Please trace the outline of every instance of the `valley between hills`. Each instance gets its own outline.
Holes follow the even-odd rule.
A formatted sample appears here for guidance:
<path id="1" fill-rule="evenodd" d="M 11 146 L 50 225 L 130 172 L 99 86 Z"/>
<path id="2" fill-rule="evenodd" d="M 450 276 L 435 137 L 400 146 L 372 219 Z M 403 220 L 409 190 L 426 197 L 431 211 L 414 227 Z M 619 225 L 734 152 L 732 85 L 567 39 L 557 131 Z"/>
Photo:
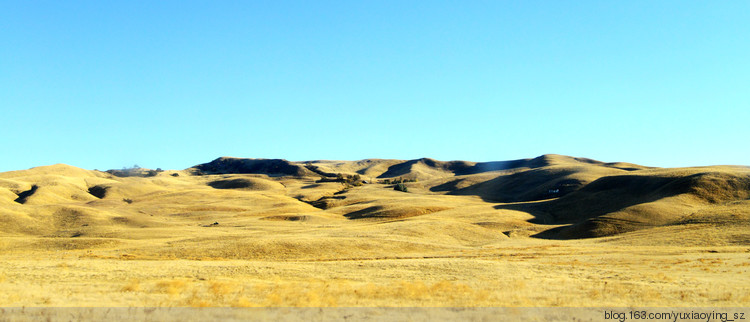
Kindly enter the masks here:
<path id="1" fill-rule="evenodd" d="M 61 164 L 0 173 L 0 307 L 65 307 L 329 307 L 400 307 L 659 306 L 748 307 L 750 299 L 746 289 L 750 282 L 750 167 L 720 166 L 682 168 L 656 168 L 627 163 L 611 163 L 559 155 L 546 155 L 535 158 L 493 162 L 370 159 L 355 161 L 289 161 L 278 159 L 221 158 L 183 170 L 128 169 L 104 171 L 88 170 Z"/>

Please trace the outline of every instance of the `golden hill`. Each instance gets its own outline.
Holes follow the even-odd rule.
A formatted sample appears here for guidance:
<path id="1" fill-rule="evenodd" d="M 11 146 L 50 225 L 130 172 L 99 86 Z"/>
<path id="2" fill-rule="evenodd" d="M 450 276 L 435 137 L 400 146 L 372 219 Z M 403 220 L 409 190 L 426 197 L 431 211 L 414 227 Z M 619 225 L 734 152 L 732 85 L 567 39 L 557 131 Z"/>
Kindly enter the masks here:
<path id="1" fill-rule="evenodd" d="M 556 155 L 545 155 L 537 158 L 498 162 L 439 161 L 426 158 L 406 161 L 398 160 L 322 161 L 294 162 L 278 159 L 244 159 L 224 157 L 184 170 L 146 174 L 145 170 L 126 177 L 59 164 L 19 171 L 0 173 L 0 205 L 6 217 L 0 229 L 6 234 L 105 236 L 128 238 L 135 228 L 168 227 L 177 223 L 199 225 L 211 224 L 217 220 L 246 222 L 271 216 L 275 218 L 302 218 L 336 223 L 344 229 L 349 221 L 436 220 L 457 212 L 450 220 L 472 225 L 481 217 L 485 228 L 492 222 L 495 229 L 509 231 L 521 226 L 527 227 L 529 235 L 545 238 L 572 238 L 609 236 L 650 227 L 673 225 L 692 220 L 729 223 L 726 215 L 712 215 L 722 209 L 744 209 L 750 194 L 750 168 L 729 166 L 670 169 L 652 168 L 624 163 L 605 163 L 593 160 Z M 505 215 L 509 211 L 526 214 L 528 219 L 509 222 Z M 737 224 L 747 220 L 747 212 L 734 210 L 731 217 Z M 405 193 L 394 191 L 391 183 L 402 179 L 409 191 Z M 481 208 L 478 214 L 465 210 Z"/>
<path id="2" fill-rule="evenodd" d="M 444 267 L 431 271 L 442 279 L 453 276 L 479 289 L 491 284 L 475 279 L 485 273 L 471 270 L 513 253 L 558 262 L 563 255 L 554 248 L 597 253 L 601 242 L 618 254 L 632 254 L 629 247 L 688 247 L 674 252 L 703 252 L 703 247 L 727 247 L 735 251 L 750 244 L 750 167 L 722 166 L 667 169 L 546 154 L 536 158 L 495 162 L 441 161 L 430 159 L 405 160 L 313 161 L 295 162 L 278 159 L 245 159 L 224 157 L 184 170 L 91 171 L 61 164 L 0 173 L 0 258 L 50 258 L 51 254 L 72 254 L 81 260 L 191 261 L 184 267 L 200 265 L 192 261 L 250 261 L 242 263 L 341 262 L 375 261 L 371 269 L 390 260 L 422 261 L 442 258 Z M 491 292 L 489 297 L 476 293 L 462 300 L 439 297 L 425 303 L 396 294 L 398 305 L 435 305 L 440 302 L 455 305 L 553 305 L 549 298 L 532 302 L 532 292 L 514 300 Z M 346 294 L 333 295 L 340 305 L 381 305 L 392 302 L 373 292 L 363 302 L 350 302 Z M 0 303 L 45 305 L 29 297 L 0 297 Z M 298 298 L 273 300 L 269 297 L 257 305 L 302 305 Z M 670 298 L 643 302 L 658 305 L 679 303 L 674 289 Z M 395 271 L 416 279 L 418 269 L 401 266 Z M 749 298 L 731 297 L 722 304 L 748 304 Z M 166 305 L 196 305 L 182 296 Z M 208 305 L 241 305 L 221 297 Z M 157 272 L 145 277 L 158 290 Z M 398 181 L 408 189 L 404 192 L 393 189 Z M 609 298 L 596 303 L 623 304 Z M 391 283 L 395 277 L 382 277 L 381 283 Z M 453 263 L 467 272 L 449 270 Z M 633 297 L 644 289 L 630 288 Z M 204 270 L 217 272 L 224 264 Z M 579 305 L 572 299 L 561 304 Z M 133 302 L 158 306 L 158 302 Z M 317 300 L 312 305 L 330 305 Z M 366 283 L 352 276 L 354 283 Z M 109 304 L 124 305 L 116 299 Z M 327 270 L 319 275 L 332 277 Z M 0 275 L 0 290 L 5 283 Z M 4 267 L 10 273 L 16 268 Z"/>

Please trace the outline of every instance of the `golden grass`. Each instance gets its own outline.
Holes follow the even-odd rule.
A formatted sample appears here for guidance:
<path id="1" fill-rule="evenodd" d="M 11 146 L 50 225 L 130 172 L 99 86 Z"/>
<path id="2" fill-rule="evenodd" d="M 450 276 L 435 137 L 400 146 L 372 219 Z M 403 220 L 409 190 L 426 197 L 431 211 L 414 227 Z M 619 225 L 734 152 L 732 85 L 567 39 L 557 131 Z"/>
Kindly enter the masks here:
<path id="1" fill-rule="evenodd" d="M 132 280 L 122 287 L 121 291 L 124 292 L 136 292 L 141 290 L 141 285 L 139 281 L 137 280 Z"/>
<path id="2" fill-rule="evenodd" d="M 741 249 L 728 249 L 721 255 L 727 266 L 712 265 L 716 257 L 706 257 L 705 253 L 689 248 L 675 248 L 668 250 L 697 265 L 672 266 L 654 271 L 651 264 L 663 265 L 674 262 L 675 255 L 638 253 L 627 247 L 607 249 L 581 243 L 575 245 L 550 248 L 516 247 L 512 249 L 496 249 L 478 258 L 471 255 L 429 259 L 397 259 L 312 262 L 221 261 L 81 259 L 43 259 L 7 258 L 0 266 L 5 275 L 0 284 L 0 300 L 6 305 L 90 305 L 88 293 L 98 293 L 98 306 L 241 306 L 245 307 L 266 306 L 522 306 L 618 306 L 629 305 L 652 306 L 745 306 L 750 304 L 741 286 L 747 283 L 747 270 L 745 253 L 732 253 Z M 628 255 L 632 261 L 620 260 Z"/>
<path id="3" fill-rule="evenodd" d="M 750 298 L 741 287 L 749 284 L 750 202 L 745 184 L 750 172 L 746 168 L 726 167 L 671 169 L 653 169 L 627 164 L 607 164 L 561 156 L 548 156 L 519 162 L 518 168 L 471 174 L 455 174 L 451 167 L 475 167 L 476 163 L 442 163 L 424 158 L 404 168 L 399 160 L 327 161 L 314 163 L 319 171 L 361 175 L 367 181 L 395 169 L 420 180 L 409 184 L 410 193 L 403 193 L 381 183 L 348 188 L 338 183 L 315 183 L 318 177 L 272 177 L 256 174 L 190 176 L 187 170 L 175 178 L 166 173 L 147 178 L 120 178 L 63 165 L 0 173 L 0 283 L 0 306 L 132 306 L 257 307 L 462 306 L 749 306 Z M 560 182 L 578 182 L 582 186 L 562 198 L 545 194 Z M 548 239 L 531 237 L 556 227 L 569 234 L 547 235 Z M 582 236 L 578 233 L 597 234 L 607 237 L 587 239 L 555 239 Z M 39 187 L 21 203 L 15 199 L 35 185 Z M 104 194 L 92 195 L 88 189 L 95 186 L 106 187 Z M 314 207 L 315 201 L 328 197 L 326 210 Z M 498 199 L 513 199 L 519 202 L 501 203 Z"/>

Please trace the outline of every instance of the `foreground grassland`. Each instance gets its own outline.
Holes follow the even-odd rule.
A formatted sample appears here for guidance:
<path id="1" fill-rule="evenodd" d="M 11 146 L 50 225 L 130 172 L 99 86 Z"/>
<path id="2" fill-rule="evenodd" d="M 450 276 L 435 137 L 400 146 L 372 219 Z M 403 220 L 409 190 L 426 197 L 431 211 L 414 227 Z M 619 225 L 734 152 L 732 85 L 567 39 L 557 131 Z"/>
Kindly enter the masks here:
<path id="1" fill-rule="evenodd" d="M 562 243 L 530 246 L 518 245 L 433 258 L 375 259 L 315 261 L 201 260 L 167 259 L 99 259 L 73 252 L 28 254 L 24 256 L 4 256 L 1 264 L 0 301 L 5 306 L 223 306 L 244 307 L 267 306 L 590 306 L 747 306 L 750 301 L 746 288 L 750 283 L 750 254 L 747 248 L 729 247 L 713 249 L 674 247 L 646 247 L 573 244 Z"/>
<path id="2" fill-rule="evenodd" d="M 750 199 L 750 169 L 739 167 L 656 169 L 627 164 L 609 164 L 560 156 L 546 156 L 534 159 L 489 164 L 447 163 L 431 160 L 367 160 L 351 162 L 278 163 L 255 159 L 244 169 L 224 158 L 195 169 L 161 172 L 147 176 L 122 177 L 60 165 L 0 174 L 0 306 L 179 306 L 199 307 L 330 306 L 469 306 L 659 306 L 746 307 L 750 305 Z M 407 179 L 408 192 L 396 191 L 382 180 Z"/>

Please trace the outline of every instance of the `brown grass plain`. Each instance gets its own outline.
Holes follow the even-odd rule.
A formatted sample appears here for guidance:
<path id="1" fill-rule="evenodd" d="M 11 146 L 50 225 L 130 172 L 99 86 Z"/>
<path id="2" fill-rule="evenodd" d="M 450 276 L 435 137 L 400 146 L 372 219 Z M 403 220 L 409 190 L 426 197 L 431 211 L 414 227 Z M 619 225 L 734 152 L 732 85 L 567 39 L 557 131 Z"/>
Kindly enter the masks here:
<path id="1" fill-rule="evenodd" d="M 724 166 L 665 169 L 548 154 L 533 159 L 479 163 L 460 161 L 443 162 L 430 159 L 290 162 L 282 160 L 222 158 L 185 170 L 121 176 L 59 164 L 0 174 L 0 307 L 535 307 L 651 306 L 750 307 L 750 193 L 750 167 Z M 404 179 L 408 192 L 394 191 L 393 180 Z"/>

